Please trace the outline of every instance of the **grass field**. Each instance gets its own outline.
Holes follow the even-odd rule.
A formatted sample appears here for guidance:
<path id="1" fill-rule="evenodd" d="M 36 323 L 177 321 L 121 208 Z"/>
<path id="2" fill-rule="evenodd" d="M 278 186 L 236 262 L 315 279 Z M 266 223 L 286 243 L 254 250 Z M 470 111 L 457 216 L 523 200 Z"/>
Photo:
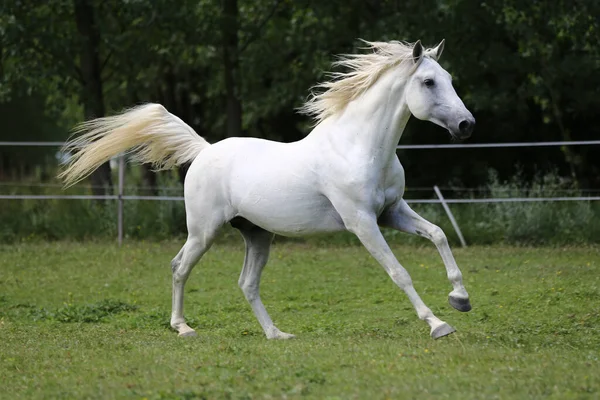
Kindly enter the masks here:
<path id="1" fill-rule="evenodd" d="M 475 308 L 465 315 L 450 308 L 445 297 L 451 289 L 435 247 L 424 241 L 423 247 L 394 245 L 395 254 L 410 272 L 417 290 L 435 314 L 457 328 L 456 334 L 433 342 L 425 323 L 418 320 L 407 299 L 361 246 L 322 247 L 295 243 L 277 243 L 263 278 L 262 297 L 277 326 L 298 336 L 292 341 L 267 341 L 236 283 L 243 259 L 243 245 L 217 244 L 194 270 L 187 287 L 186 316 L 200 336 L 182 339 L 168 328 L 170 308 L 170 261 L 181 242 L 129 243 L 119 250 L 113 243 L 75 243 L 59 242 L 0 246 L 0 398 L 15 399 L 55 398 L 242 399 L 314 398 L 319 399 L 536 399 L 594 399 L 600 397 L 600 256 L 598 247 L 538 248 L 499 247 L 476 247 L 454 251 Z"/>

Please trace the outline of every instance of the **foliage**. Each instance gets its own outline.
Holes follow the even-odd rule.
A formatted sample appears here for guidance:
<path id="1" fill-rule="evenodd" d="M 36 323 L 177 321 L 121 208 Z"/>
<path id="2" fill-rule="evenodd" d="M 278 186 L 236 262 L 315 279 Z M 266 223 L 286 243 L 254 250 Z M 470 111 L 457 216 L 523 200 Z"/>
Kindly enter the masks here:
<path id="1" fill-rule="evenodd" d="M 308 130 L 310 122 L 293 111 L 307 96 L 309 88 L 324 77 L 334 54 L 355 51 L 360 37 L 372 40 L 421 40 L 432 45 L 445 37 L 447 44 L 442 63 L 453 74 L 456 89 L 479 122 L 473 142 L 590 139 L 600 136 L 598 116 L 600 93 L 598 18 L 600 3 L 595 0 L 542 2 L 454 0 L 418 1 L 340 1 L 238 0 L 237 45 L 239 64 L 234 88 L 226 89 L 221 45 L 222 8 L 214 1 L 153 1 L 79 0 L 91 5 L 100 37 L 99 56 L 106 109 L 112 112 L 144 101 L 159 101 L 213 142 L 225 137 L 227 89 L 241 100 L 243 134 L 286 141 L 300 139 Z M 85 44 L 76 29 L 73 2 L 54 0 L 34 3 L 19 1 L 6 3 L 0 13 L 0 101 L 8 102 L 33 93 L 47 99 L 41 111 L 47 115 L 60 117 L 62 127 L 82 119 L 81 108 L 72 107 L 74 101 L 83 101 L 80 50 Z M 558 170 L 561 175 L 574 177 L 582 188 L 597 185 L 599 152 L 596 148 L 567 148 L 563 149 L 463 151 L 463 158 L 450 151 L 431 152 L 429 158 L 418 153 L 401 154 L 412 185 L 444 184 L 452 180 L 471 187 L 485 183 L 488 168 L 495 168 L 502 179 L 508 179 L 521 163 L 529 180 L 535 170 Z M 438 127 L 413 120 L 402 143 L 444 141 Z M 40 140 L 48 136 L 41 126 L 35 130 Z M 0 138 L 9 135 L 2 129 Z"/>
<path id="2" fill-rule="evenodd" d="M 594 202 L 578 201 L 560 202 L 538 202 L 475 204 L 452 204 L 451 208 L 469 244 L 511 243 L 516 244 L 567 244 L 600 243 L 600 205 Z M 102 204 L 81 200 L 3 200 L 4 205 L 0 211 L 0 242 L 9 242 L 70 239 L 81 240 L 98 238 L 112 239 L 116 237 L 117 204 L 114 200 Z M 125 200 L 124 205 L 124 232 L 126 240 L 184 238 L 187 232 L 183 201 L 141 201 Z M 473 197 L 521 197 L 530 198 L 576 196 L 581 194 L 570 179 L 561 178 L 558 174 L 537 175 L 531 183 L 517 175 L 508 181 L 500 181 L 496 172 L 491 172 L 487 185 L 476 192 L 466 192 Z M 424 217 L 443 228 L 452 244 L 459 245 L 458 239 L 442 207 L 437 204 L 416 204 L 412 207 Z M 336 233 L 293 240 L 313 243 L 360 244 L 351 233 Z M 164 175 L 159 183 L 163 190 L 157 194 L 168 196 L 182 196 L 182 186 L 171 177 Z M 403 243 L 422 243 L 425 239 L 385 228 L 384 233 L 389 241 Z M 35 187 L 30 194 L 62 194 L 60 186 Z M 5 186 L 0 186 L 1 194 L 26 193 L 24 186 Z M 221 240 L 226 242 L 232 240 L 241 241 L 234 229 L 226 228 Z M 127 188 L 125 195 L 149 195 L 145 190 Z M 66 194 L 85 194 L 85 188 L 73 187 Z M 457 188 L 452 197 L 464 196 L 464 192 Z M 127 182 L 135 179 L 133 172 Z M 433 195 L 430 189 L 426 197 Z"/>
<path id="3" fill-rule="evenodd" d="M 432 398 L 455 397 L 463 399 L 499 398 L 558 399 L 599 397 L 600 378 L 594 371 L 600 354 L 599 255 L 597 247 L 538 248 L 493 246 L 455 250 L 474 306 L 470 313 L 460 313 L 450 308 L 445 297 L 451 289 L 435 246 L 392 246 L 402 263 L 409 269 L 417 291 L 437 315 L 458 329 L 456 334 L 433 342 L 425 323 L 419 320 L 407 299 L 362 247 L 316 247 L 303 244 L 276 244 L 263 277 L 262 292 L 265 303 L 278 326 L 298 336 L 294 341 L 268 342 L 236 283 L 244 256 L 242 246 L 215 245 L 191 274 L 186 293 L 186 314 L 200 336 L 181 340 L 168 326 L 170 299 L 170 260 L 181 244 L 170 242 L 130 243 L 118 250 L 113 243 L 59 243 L 0 246 L 0 370 L 4 391 L 14 399 L 61 398 L 138 398 L 161 399 L 188 398 Z M 23 310 L 98 310 L 109 304 L 112 311 L 98 322 L 71 322 L 39 317 Z"/>
<path id="4" fill-rule="evenodd" d="M 64 131 L 57 126 L 54 120 L 42 112 L 45 99 L 37 94 L 29 96 L 14 96 L 11 102 L 0 103 L 0 119 L 2 126 L 0 140 L 5 141 L 62 141 L 64 136 Z M 6 147 L 0 146 L 0 181 L 21 179 L 33 176 L 36 167 L 41 168 L 46 171 L 38 177 L 45 182 L 51 179 L 48 166 L 55 163 L 54 158 L 57 151 L 56 147 Z M 41 139 L 38 132 L 44 132 L 45 136 Z M 21 118 L 26 114 L 29 118 Z"/>

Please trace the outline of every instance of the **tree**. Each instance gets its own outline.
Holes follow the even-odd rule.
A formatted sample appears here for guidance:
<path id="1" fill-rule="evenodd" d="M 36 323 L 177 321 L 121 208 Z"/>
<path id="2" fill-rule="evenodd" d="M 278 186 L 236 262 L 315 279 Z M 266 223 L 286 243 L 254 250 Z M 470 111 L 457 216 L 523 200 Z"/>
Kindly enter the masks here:
<path id="1" fill-rule="evenodd" d="M 4 23 L 3 48 L 15 60 L 11 65 L 13 89 L 17 82 L 26 87 L 26 92 L 41 91 L 48 93 L 48 87 L 53 86 L 55 90 L 62 91 L 66 100 L 73 94 L 80 95 L 87 118 L 104 116 L 104 105 L 102 93 L 101 63 L 99 54 L 100 34 L 95 23 L 93 4 L 87 0 L 75 0 L 70 4 L 59 1 L 54 1 L 32 5 L 24 2 L 13 2 L 7 8 Z M 111 189 L 110 168 L 107 162 L 92 177 L 94 194 L 100 195 L 109 193 Z M 60 108 L 66 104 L 60 101 L 52 106 Z"/>
<path id="2" fill-rule="evenodd" d="M 238 95 L 239 75 L 238 13 L 238 4 L 237 0 L 222 0 L 223 7 L 222 12 L 222 23 L 221 32 L 222 38 L 223 70 L 225 83 L 226 95 L 227 136 L 241 136 L 242 132 L 242 106 Z"/>
<path id="3" fill-rule="evenodd" d="M 95 11 L 90 0 L 74 0 L 75 21 L 80 38 L 80 64 L 79 68 L 81 72 L 80 80 L 82 88 L 81 100 L 84 105 L 85 119 L 105 117 L 105 110 L 103 90 L 102 68 L 100 56 L 100 33 L 96 22 Z M 107 194 L 112 191 L 112 183 L 110 166 L 107 161 L 91 174 L 92 190 L 93 194 Z"/>
<path id="4" fill-rule="evenodd" d="M 212 142 L 231 136 L 245 135 L 287 141 L 297 140 L 310 131 L 311 121 L 293 111 L 304 102 L 311 86 L 324 79 L 336 54 L 359 51 L 359 38 L 370 40 L 418 40 L 433 45 L 445 37 L 447 45 L 441 64 L 453 74 L 456 90 L 478 119 L 478 127 L 471 141 L 533 141 L 595 138 L 600 135 L 598 115 L 600 92 L 598 19 L 600 3 L 594 0 L 560 1 L 552 3 L 501 0 L 483 3 L 477 0 L 394 1 L 384 0 L 335 0 L 318 2 L 311 0 L 180 0 L 175 8 L 169 0 L 74 0 L 70 2 L 54 0 L 33 5 L 18 1 L 8 3 L 0 18 L 0 101 L 10 101 L 10 95 L 32 93 L 46 100 L 47 115 L 64 115 L 64 107 L 80 99 L 88 116 L 114 112 L 140 102 L 160 102 Z M 400 153 L 412 185 L 428 185 L 452 181 L 473 187 L 487 181 L 489 168 L 498 169 L 500 180 L 513 175 L 520 163 L 528 177 L 538 169 L 558 168 L 564 175 L 575 176 L 583 187 L 598 182 L 600 153 L 596 147 L 559 150 L 463 151 L 456 153 L 442 150 L 427 158 L 419 152 Z M 438 127 L 411 119 L 402 143 L 438 142 L 446 138 Z M 146 173 L 148 186 L 153 186 L 154 175 Z"/>

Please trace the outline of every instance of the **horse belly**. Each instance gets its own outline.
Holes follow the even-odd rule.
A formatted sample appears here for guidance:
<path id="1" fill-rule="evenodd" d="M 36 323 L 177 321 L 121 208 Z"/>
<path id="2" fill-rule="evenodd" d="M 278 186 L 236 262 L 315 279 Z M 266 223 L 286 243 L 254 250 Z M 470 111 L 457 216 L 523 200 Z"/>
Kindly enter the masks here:
<path id="1" fill-rule="evenodd" d="M 314 159 L 318 151 L 305 142 L 298 142 L 287 144 L 247 138 L 236 138 L 223 140 L 216 158 L 220 161 L 225 161 L 222 169 L 228 190 L 227 196 L 236 216 L 242 217 L 266 230 L 285 236 L 298 236 L 315 233 L 339 231 L 345 228 L 340 216 L 327 198 L 320 190 L 318 181 L 321 171 L 317 170 Z M 212 161 L 209 164 L 212 169 L 216 163 Z"/>
<path id="2" fill-rule="evenodd" d="M 299 236 L 316 233 L 340 231 L 344 229 L 344 225 L 339 215 L 326 197 L 311 188 L 305 186 L 299 187 L 289 187 L 288 185 L 276 186 L 269 185 L 261 190 L 261 185 L 255 185 L 252 191 L 246 194 L 241 202 L 237 205 L 238 214 L 266 230 L 285 236 Z"/>

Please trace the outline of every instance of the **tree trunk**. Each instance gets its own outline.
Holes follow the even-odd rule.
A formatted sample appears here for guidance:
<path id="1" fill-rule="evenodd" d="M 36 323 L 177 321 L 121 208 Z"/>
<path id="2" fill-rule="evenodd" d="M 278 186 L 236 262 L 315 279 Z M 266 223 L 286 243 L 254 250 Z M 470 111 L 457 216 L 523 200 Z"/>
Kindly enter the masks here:
<path id="1" fill-rule="evenodd" d="M 161 102 L 169 112 L 175 115 L 185 122 L 189 124 L 188 118 L 185 114 L 185 110 L 186 104 L 178 99 L 178 94 L 187 89 L 182 88 L 178 88 L 178 84 L 176 75 L 171 65 L 168 65 L 163 68 L 165 71 L 162 80 L 164 84 L 160 92 Z M 178 167 L 178 175 L 180 183 L 184 183 L 186 173 L 189 166 L 185 164 Z"/>
<path id="2" fill-rule="evenodd" d="M 74 8 L 77 28 L 81 39 L 80 63 L 82 83 L 82 100 L 84 107 L 85 118 L 88 119 L 103 117 L 105 113 L 102 82 L 101 75 L 101 66 L 99 56 L 99 49 L 100 37 L 98 29 L 95 23 L 94 10 L 89 0 L 74 0 Z M 107 195 L 112 193 L 112 182 L 110 165 L 107 161 L 91 174 L 92 192 L 95 195 Z"/>
<path id="3" fill-rule="evenodd" d="M 191 103 L 190 92 L 189 88 L 185 87 L 181 87 L 177 94 L 176 100 L 175 100 L 178 105 L 177 110 L 178 116 L 186 123 L 191 126 L 193 126 L 193 116 Z M 191 163 L 191 162 L 180 165 L 178 171 L 179 176 L 179 180 L 182 185 L 184 184 L 186 175 Z"/>
<path id="4" fill-rule="evenodd" d="M 242 135 L 242 106 L 239 95 L 239 59 L 238 36 L 238 9 L 237 0 L 222 0 L 223 12 L 221 24 L 222 44 L 224 72 L 224 77 L 226 89 L 226 97 L 227 127 L 226 131 L 227 137 L 234 137 Z"/>
<path id="5" fill-rule="evenodd" d="M 589 182 L 584 169 L 588 164 L 584 153 L 577 153 L 571 146 L 562 146 L 561 150 L 565 157 L 565 161 L 570 168 L 571 176 L 578 186 L 579 189 L 585 189 L 589 188 Z M 572 141 L 573 139 L 570 130 L 563 125 L 563 116 L 559 104 L 560 100 L 559 96 L 551 87 L 547 85 L 547 88 L 550 95 L 552 111 L 555 121 L 558 127 L 563 141 Z"/>

